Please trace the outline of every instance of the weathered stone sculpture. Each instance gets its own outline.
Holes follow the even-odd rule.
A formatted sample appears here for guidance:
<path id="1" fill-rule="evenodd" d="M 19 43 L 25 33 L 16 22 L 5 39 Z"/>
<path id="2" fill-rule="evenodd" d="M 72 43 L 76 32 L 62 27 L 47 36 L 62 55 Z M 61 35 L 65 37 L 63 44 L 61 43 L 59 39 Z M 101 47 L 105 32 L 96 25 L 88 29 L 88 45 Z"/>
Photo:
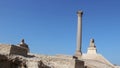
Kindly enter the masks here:
<path id="1" fill-rule="evenodd" d="M 89 47 L 87 53 L 88 54 L 97 54 L 97 50 L 94 42 L 94 39 L 92 39 L 91 38 Z"/>
<path id="2" fill-rule="evenodd" d="M 21 42 L 19 45 L 20 46 L 26 48 L 29 53 L 30 51 L 30 50 L 28 46 L 25 42 L 23 38 Z"/>

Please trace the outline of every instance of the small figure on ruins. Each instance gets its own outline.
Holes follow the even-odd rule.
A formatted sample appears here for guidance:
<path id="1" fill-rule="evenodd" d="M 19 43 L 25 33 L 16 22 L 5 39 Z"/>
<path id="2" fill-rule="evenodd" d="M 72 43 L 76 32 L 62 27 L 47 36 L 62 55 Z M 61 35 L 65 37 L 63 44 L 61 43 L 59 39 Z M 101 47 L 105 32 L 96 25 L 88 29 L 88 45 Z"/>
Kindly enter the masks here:
<path id="1" fill-rule="evenodd" d="M 21 47 L 22 47 L 26 48 L 29 53 L 30 51 L 28 46 L 25 42 L 24 39 L 22 39 L 20 44 L 18 45 Z"/>
<path id="2" fill-rule="evenodd" d="M 90 41 L 89 47 L 87 53 L 88 54 L 97 54 L 97 50 L 95 44 L 93 37 Z"/>

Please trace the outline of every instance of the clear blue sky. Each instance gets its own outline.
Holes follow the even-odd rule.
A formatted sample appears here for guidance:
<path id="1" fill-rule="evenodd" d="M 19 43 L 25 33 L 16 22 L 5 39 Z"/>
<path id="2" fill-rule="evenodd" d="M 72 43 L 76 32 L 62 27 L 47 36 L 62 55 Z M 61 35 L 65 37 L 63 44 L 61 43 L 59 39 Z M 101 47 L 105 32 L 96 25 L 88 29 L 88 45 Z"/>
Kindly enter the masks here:
<path id="1" fill-rule="evenodd" d="M 120 49 L 120 30 L 119 32 L 120 26 L 120 0 L 0 0 L 0 43 L 11 44 L 18 44 L 21 40 L 23 37 L 29 46 L 32 53 L 47 54 L 51 55 L 58 54 L 63 54 L 74 55 L 76 47 L 76 34 L 77 18 L 76 11 L 80 9 L 84 11 L 83 18 L 83 24 L 82 51 L 85 53 L 87 50 L 88 45 L 89 47 L 89 42 L 90 38 L 94 38 L 99 53 L 100 53 L 114 64 L 119 64 L 120 66 L 120 53 L 119 55 Z"/>

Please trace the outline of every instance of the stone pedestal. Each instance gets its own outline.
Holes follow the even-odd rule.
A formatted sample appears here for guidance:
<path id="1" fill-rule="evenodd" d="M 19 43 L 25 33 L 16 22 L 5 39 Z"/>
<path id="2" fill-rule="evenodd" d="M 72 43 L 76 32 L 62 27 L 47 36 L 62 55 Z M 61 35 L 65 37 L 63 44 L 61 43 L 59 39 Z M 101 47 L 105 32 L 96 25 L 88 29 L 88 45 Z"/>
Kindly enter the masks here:
<path id="1" fill-rule="evenodd" d="M 84 61 L 78 60 L 74 59 L 76 60 L 72 60 L 70 63 L 70 64 L 69 68 L 84 68 Z"/>
<path id="2" fill-rule="evenodd" d="M 88 54 L 97 54 L 97 50 L 94 42 L 94 39 L 92 39 L 91 38 L 89 47 L 87 53 Z"/>
<path id="3" fill-rule="evenodd" d="M 28 52 L 26 48 L 18 46 L 13 45 L 1 44 L 0 45 L 0 54 L 11 55 L 18 55 L 27 56 L 27 54 Z"/>
<path id="4" fill-rule="evenodd" d="M 89 47 L 87 53 L 88 54 L 97 54 L 97 52 L 96 48 L 93 48 Z"/>

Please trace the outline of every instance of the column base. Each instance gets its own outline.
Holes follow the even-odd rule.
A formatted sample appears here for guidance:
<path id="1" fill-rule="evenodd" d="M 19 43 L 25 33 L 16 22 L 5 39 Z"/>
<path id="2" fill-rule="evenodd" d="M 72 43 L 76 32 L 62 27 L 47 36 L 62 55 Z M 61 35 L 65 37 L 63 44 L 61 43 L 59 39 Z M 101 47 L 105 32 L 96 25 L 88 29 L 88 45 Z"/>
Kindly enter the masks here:
<path id="1" fill-rule="evenodd" d="M 75 56 L 77 57 L 81 57 L 82 55 L 83 54 L 79 51 L 76 51 Z"/>

